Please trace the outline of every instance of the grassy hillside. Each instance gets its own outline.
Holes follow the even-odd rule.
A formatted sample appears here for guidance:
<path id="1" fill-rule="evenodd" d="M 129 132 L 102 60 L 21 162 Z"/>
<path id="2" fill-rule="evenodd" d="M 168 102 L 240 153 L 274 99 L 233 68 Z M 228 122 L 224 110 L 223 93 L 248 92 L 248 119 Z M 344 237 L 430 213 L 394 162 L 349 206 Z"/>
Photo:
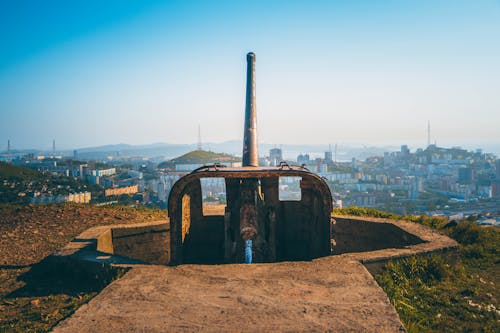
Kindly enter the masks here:
<path id="1" fill-rule="evenodd" d="M 43 177 L 43 174 L 35 170 L 26 167 L 18 166 L 2 162 L 0 162 L 0 180 L 30 180 L 37 179 Z"/>
<path id="2" fill-rule="evenodd" d="M 0 162 L 0 203 L 25 204 L 30 203 L 30 200 L 36 195 L 45 195 L 49 196 L 56 195 L 65 195 L 70 193 L 85 192 L 91 192 L 94 199 L 102 193 L 102 187 L 98 185 L 93 185 L 85 181 L 71 177 L 56 175 L 49 173 L 43 173 L 26 167 L 18 166 Z"/>
<path id="3" fill-rule="evenodd" d="M 451 265 L 441 256 L 412 257 L 407 259 L 390 262 L 382 273 L 375 276 L 376 280 L 389 296 L 408 332 L 500 332 L 500 290 L 498 286 L 500 282 L 500 232 L 497 228 L 479 226 L 472 222 L 461 222 L 455 225 L 449 224 L 442 218 L 433 218 L 425 216 L 400 216 L 371 209 L 351 207 L 351 208 L 335 210 L 335 214 L 340 214 L 389 218 L 402 218 L 429 226 L 455 239 L 460 245 L 459 261 Z"/>
<path id="4" fill-rule="evenodd" d="M 175 166 L 177 164 L 208 164 L 228 162 L 237 162 L 242 160 L 234 156 L 228 154 L 218 153 L 211 152 L 202 150 L 196 150 L 178 157 L 171 160 L 160 163 L 159 168 L 166 168 Z"/>

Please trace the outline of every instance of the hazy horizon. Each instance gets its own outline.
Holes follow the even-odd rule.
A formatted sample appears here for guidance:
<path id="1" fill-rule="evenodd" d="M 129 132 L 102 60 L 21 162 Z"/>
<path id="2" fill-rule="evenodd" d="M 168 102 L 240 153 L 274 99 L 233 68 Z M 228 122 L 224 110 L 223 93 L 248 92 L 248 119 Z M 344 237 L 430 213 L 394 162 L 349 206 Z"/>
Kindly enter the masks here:
<path id="1" fill-rule="evenodd" d="M 257 109 L 260 142 L 276 144 L 340 144 L 352 142 L 369 145 L 408 145 L 412 147 L 426 147 L 427 122 L 431 120 L 431 144 L 483 148 L 500 146 L 500 2 L 496 1 L 358 1 L 262 1 L 242 2 L 160 1 L 152 0 L 138 2 L 106 1 L 65 2 L 59 1 L 1 3 L 0 8 L 0 41 L 3 48 L 0 59 L 0 150 L 4 150 L 10 138 L 12 149 L 34 147 L 50 149 L 54 138 L 61 150 L 120 143 L 135 144 L 196 142 L 200 124 L 203 142 L 225 142 L 242 138 L 245 86 L 245 53 L 256 52 Z"/>
<path id="2" fill-rule="evenodd" d="M 425 149 L 426 145 L 419 142 L 380 142 L 376 143 L 350 142 L 308 144 L 306 143 L 289 143 L 283 142 L 279 143 L 259 142 L 259 156 L 266 156 L 269 154 L 268 147 L 283 147 L 283 152 L 288 158 L 297 157 L 292 155 L 292 153 L 299 153 L 297 150 L 289 151 L 288 147 L 303 147 L 306 149 L 300 151 L 300 153 L 311 153 L 317 155 L 329 150 L 330 146 L 333 151 L 336 143 L 339 150 L 352 149 L 383 149 L 387 151 L 395 151 L 400 149 L 401 145 L 407 145 L 412 152 L 420 148 Z M 196 150 L 197 142 L 174 143 L 162 142 L 157 142 L 145 144 L 137 144 L 124 142 L 103 144 L 94 146 L 59 146 L 56 140 L 56 152 L 63 152 L 70 153 L 74 150 L 91 150 L 97 148 L 118 146 L 123 145 L 130 146 L 130 149 L 143 148 L 141 147 L 150 148 L 157 145 L 189 146 Z M 500 157 L 500 143 L 472 142 L 452 143 L 454 142 L 442 143 L 436 142 L 437 146 L 445 148 L 459 147 L 470 151 L 474 151 L 479 148 L 485 153 L 491 153 Z M 218 152 L 235 153 L 239 151 L 239 147 L 235 150 L 221 149 L 219 148 L 237 145 L 242 145 L 242 139 L 234 139 L 218 142 L 202 142 L 202 149 Z M 52 152 L 52 142 L 48 145 L 17 147 L 11 141 L 11 151 L 24 151 L 31 150 L 43 152 Z M 0 153 L 6 153 L 7 149 L 4 147 L 0 149 Z"/>

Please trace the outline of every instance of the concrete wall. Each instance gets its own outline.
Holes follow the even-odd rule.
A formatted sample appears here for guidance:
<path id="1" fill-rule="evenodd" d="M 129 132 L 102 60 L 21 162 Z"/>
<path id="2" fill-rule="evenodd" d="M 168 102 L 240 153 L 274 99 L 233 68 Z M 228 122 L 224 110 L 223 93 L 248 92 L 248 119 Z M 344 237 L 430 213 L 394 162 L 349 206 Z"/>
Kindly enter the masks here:
<path id="1" fill-rule="evenodd" d="M 168 264 L 170 259 L 169 251 L 170 247 L 169 223 L 159 223 L 161 224 L 143 225 L 121 226 L 113 227 L 99 235 L 97 242 L 97 250 L 101 252 L 112 254 L 139 260 L 147 263 L 158 264 Z"/>
<path id="2" fill-rule="evenodd" d="M 458 243 L 434 230 L 417 223 L 399 220 L 349 216 L 332 216 L 336 220 L 335 229 L 335 238 L 337 242 L 334 252 L 358 261 L 365 265 L 370 272 L 377 272 L 389 260 L 433 253 L 446 254 L 452 261 L 456 254 Z M 62 259 L 90 262 L 100 265 L 114 264 L 124 266 L 143 263 L 170 264 L 170 228 L 167 219 L 150 223 L 93 227 L 85 231 L 52 256 Z M 194 251 L 191 262 L 218 263 L 226 262 L 224 255 L 224 216 L 207 216 L 202 218 L 198 226 L 193 228 L 193 232 L 186 235 L 185 241 L 189 242 L 192 236 L 194 243 L 186 247 L 186 251 Z"/>

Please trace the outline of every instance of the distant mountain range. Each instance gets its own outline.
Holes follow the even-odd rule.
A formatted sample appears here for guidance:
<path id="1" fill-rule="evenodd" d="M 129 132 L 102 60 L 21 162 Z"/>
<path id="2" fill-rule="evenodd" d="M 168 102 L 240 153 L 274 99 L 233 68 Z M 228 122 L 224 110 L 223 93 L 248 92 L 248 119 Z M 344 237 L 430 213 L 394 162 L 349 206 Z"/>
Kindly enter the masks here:
<path id="1" fill-rule="evenodd" d="M 82 148 L 77 149 L 78 158 L 83 159 L 89 159 L 104 158 L 108 156 L 133 157 L 146 157 L 161 161 L 174 158 L 197 149 L 197 144 L 180 144 L 158 143 L 139 145 L 121 144 L 116 144 Z M 260 156 L 268 156 L 270 148 L 282 148 L 284 159 L 291 160 L 295 160 L 299 154 L 309 154 L 311 158 L 322 157 L 329 148 L 328 144 L 282 144 L 284 145 L 261 143 L 259 146 Z M 399 150 L 400 146 L 391 145 L 377 146 L 366 146 L 359 144 L 345 144 L 337 146 L 337 161 L 348 161 L 354 158 L 363 160 L 372 156 L 382 156 L 384 152 L 390 152 Z M 241 156 L 242 146 L 242 140 L 233 140 L 220 143 L 207 143 L 203 144 L 203 150 L 234 155 Z M 52 151 L 44 150 L 27 149 L 25 150 L 14 150 L 10 153 L 14 155 L 33 153 L 38 153 L 50 155 Z M 57 150 L 56 155 L 73 156 L 73 150 Z M 495 145 L 491 145 L 491 147 L 482 147 L 485 152 L 499 153 L 500 149 L 493 149 Z M 335 149 L 332 144 L 333 156 L 335 158 Z M 0 154 L 5 155 L 6 151 L 0 152 Z"/>
<path id="2" fill-rule="evenodd" d="M 155 143 L 143 145 L 117 144 L 76 149 L 79 159 L 88 159 L 103 158 L 109 156 L 131 157 L 138 156 L 153 158 L 160 160 L 171 159 L 187 153 L 197 149 L 197 145 L 193 144 L 182 144 Z M 280 145 L 263 143 L 259 145 L 260 155 L 265 156 L 269 154 L 269 150 L 273 148 L 282 148 L 284 159 L 295 160 L 299 154 L 309 154 L 311 158 L 323 156 L 325 151 L 329 149 L 328 145 L 310 144 L 286 144 Z M 337 151 L 337 159 L 341 161 L 349 160 L 354 157 L 360 159 L 376 155 L 382 155 L 386 151 L 393 151 L 400 148 L 394 146 L 374 147 L 353 146 L 339 145 Z M 203 150 L 220 153 L 224 153 L 236 156 L 241 156 L 242 146 L 242 141 L 238 140 L 233 140 L 220 143 L 207 143 L 203 144 Z M 33 153 L 40 153 L 50 155 L 52 151 L 31 149 L 29 150 L 20 150 L 12 151 L 12 154 Z M 73 156 L 73 150 L 57 150 L 56 155 Z"/>

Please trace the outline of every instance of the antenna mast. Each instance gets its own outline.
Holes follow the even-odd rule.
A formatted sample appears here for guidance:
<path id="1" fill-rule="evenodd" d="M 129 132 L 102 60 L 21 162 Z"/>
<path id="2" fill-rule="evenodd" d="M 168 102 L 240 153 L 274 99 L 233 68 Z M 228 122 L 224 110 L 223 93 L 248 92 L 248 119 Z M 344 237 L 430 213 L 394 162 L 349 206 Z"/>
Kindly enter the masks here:
<path id="1" fill-rule="evenodd" d="M 198 150 L 202 150 L 202 145 L 201 132 L 201 128 L 199 124 L 198 129 L 198 143 L 197 148 Z"/>
<path id="2" fill-rule="evenodd" d="M 11 151 L 10 139 L 8 139 L 7 152 L 7 161 L 9 161 L 10 163 L 11 158 L 10 149 Z"/>
<path id="3" fill-rule="evenodd" d="M 430 146 L 431 142 L 431 132 L 430 125 L 430 121 L 429 119 L 427 126 L 427 146 Z"/>

